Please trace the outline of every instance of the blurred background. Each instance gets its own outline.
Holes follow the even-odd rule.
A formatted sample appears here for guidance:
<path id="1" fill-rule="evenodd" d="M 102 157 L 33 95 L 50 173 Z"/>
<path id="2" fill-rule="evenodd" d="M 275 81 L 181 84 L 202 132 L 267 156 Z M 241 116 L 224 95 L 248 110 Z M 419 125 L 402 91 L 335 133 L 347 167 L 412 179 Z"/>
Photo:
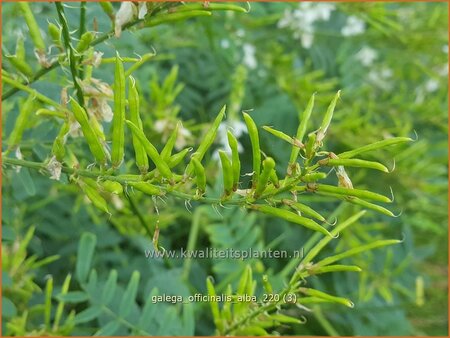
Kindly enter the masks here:
<path id="1" fill-rule="evenodd" d="M 117 49 L 123 57 L 138 57 L 155 50 L 158 54 L 133 73 L 142 94 L 141 114 L 150 138 L 160 149 L 179 119 L 183 121 L 182 137 L 177 138 L 177 149 L 196 145 L 223 104 L 228 104 L 227 116 L 218 136 L 215 149 L 225 148 L 227 127 L 232 127 L 242 147 L 243 172 L 251 172 L 251 146 L 242 123 L 241 110 L 251 110 L 257 126 L 268 125 L 293 136 L 298 126 L 298 118 L 313 93 L 317 93 L 311 126 L 319 126 L 325 109 L 337 90 L 343 90 L 326 142 L 327 148 L 337 153 L 392 136 L 408 136 L 418 140 L 408 145 L 372 153 L 369 157 L 396 169 L 388 175 L 361 169 L 348 171 L 354 186 L 389 195 L 389 186 L 395 194 L 394 212 L 402 215 L 394 219 L 370 212 L 338 240 L 333 250 L 340 250 L 381 238 L 401 238 L 402 244 L 352 258 L 351 262 L 363 268 L 363 273 L 339 273 L 311 279 L 313 287 L 350 298 L 356 305 L 353 309 L 324 304 L 313 314 L 307 314 L 307 324 L 277 329 L 282 335 L 447 335 L 448 181 L 448 3 L 314 3 L 251 3 L 250 13 L 216 12 L 212 16 L 140 30 L 123 31 L 121 39 L 113 38 L 95 47 L 106 58 L 114 57 Z M 4 168 L 2 191 L 2 254 L 3 334 L 7 324 L 26 320 L 26 333 L 39 332 L 44 298 L 43 290 L 48 274 L 53 276 L 55 286 L 61 286 L 65 277 L 75 269 L 78 242 L 82 233 L 88 231 L 98 236 L 93 265 L 101 281 L 105 281 L 111 268 L 117 269 L 119 288 L 116 292 L 123 292 L 134 269 L 142 274 L 136 303 L 143 302 L 155 286 L 161 293 L 187 295 L 205 291 L 205 278 L 211 274 L 219 285 L 236 282 L 246 264 L 251 264 L 257 274 L 268 273 L 278 286 L 283 286 L 282 271 L 288 260 L 193 260 L 188 279 L 183 277 L 183 261 L 146 260 L 142 251 L 151 247 L 151 241 L 142 229 L 133 207 L 119 199 L 110 201 L 113 216 L 109 217 L 94 209 L 62 175 L 59 182 L 50 180 L 33 170 Z M 151 225 L 160 220 L 160 243 L 167 249 L 185 247 L 193 222 L 201 223 L 197 246 L 299 250 L 311 233 L 281 221 L 245 213 L 238 209 L 220 209 L 220 216 L 210 207 L 193 205 L 193 209 L 178 200 L 170 199 L 158 204 L 160 216 L 156 214 L 152 200 L 137 195 L 136 201 L 143 217 Z M 190 324 L 167 325 L 180 305 L 158 304 L 158 315 L 151 319 L 154 334 L 187 334 L 210 335 L 214 333 L 209 307 L 195 303 Z M 20 148 L 24 158 L 42 162 L 47 158 L 59 127 L 55 120 L 33 116 Z M 3 3 L 2 8 L 2 56 L 13 54 L 18 37 L 24 35 L 27 56 L 33 68 L 38 69 L 25 23 L 15 3 Z M 360 209 L 356 206 L 313 196 L 305 198 L 305 202 L 328 216 L 346 219 Z M 261 130 L 261 149 L 279 163 L 278 172 L 284 174 L 291 147 Z M 69 72 L 60 69 L 46 75 L 32 86 L 59 102 L 61 88 L 69 84 Z M 18 94 L 2 102 L 3 140 L 11 133 L 23 94 Z M 111 23 L 98 4 L 88 2 L 87 6 L 88 30 L 109 31 Z M 31 3 L 32 9 L 46 39 L 48 22 L 56 23 L 57 15 L 52 3 Z M 208 184 L 219 194 L 221 184 L 218 157 L 212 152 L 208 167 Z M 114 63 L 105 63 L 94 70 L 93 77 L 109 84 L 113 81 Z M 72 2 L 65 8 L 70 28 L 76 29 L 79 19 L 79 3 Z M 92 325 L 81 324 L 69 331 L 73 335 L 87 335 L 95 332 Z M 134 172 L 132 146 L 122 172 Z M 69 142 L 77 155 L 86 150 L 73 138 Z M 100 318 L 97 325 L 105 325 L 108 319 Z M 77 311 L 85 306 L 81 303 L 72 306 Z M 10 69 L 4 57 L 1 68 Z M 124 328 L 114 334 L 128 334 Z"/>

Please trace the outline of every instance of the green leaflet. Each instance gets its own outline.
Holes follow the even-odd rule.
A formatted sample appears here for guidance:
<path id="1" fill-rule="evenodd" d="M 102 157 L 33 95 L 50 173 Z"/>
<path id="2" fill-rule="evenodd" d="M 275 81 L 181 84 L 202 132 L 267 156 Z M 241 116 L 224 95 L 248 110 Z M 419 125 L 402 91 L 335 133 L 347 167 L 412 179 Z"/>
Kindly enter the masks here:
<path id="1" fill-rule="evenodd" d="M 413 141 L 411 138 L 405 137 L 396 137 L 392 138 L 376 142 L 359 148 L 344 152 L 337 155 L 340 159 L 349 159 L 355 156 L 365 152 L 372 151 L 378 149 L 384 148 L 389 146 Z"/>
<path id="2" fill-rule="evenodd" d="M 172 179 L 172 173 L 167 163 L 162 159 L 157 150 L 146 137 L 142 131 L 134 124 L 130 121 L 126 119 L 126 123 L 132 132 L 139 140 L 143 146 L 147 154 L 152 160 L 162 176 L 170 180 Z"/>
<path id="3" fill-rule="evenodd" d="M 78 247 L 78 252 L 77 257 L 75 274 L 77 279 L 79 283 L 84 283 L 86 280 L 90 269 L 93 256 L 97 240 L 96 236 L 91 233 L 86 232 L 82 234 Z"/>
<path id="4" fill-rule="evenodd" d="M 137 293 L 140 278 L 140 274 L 139 271 L 133 271 L 131 278 L 129 282 L 125 291 L 122 296 L 119 308 L 119 315 L 123 318 L 125 318 L 130 312 L 135 301 Z"/>

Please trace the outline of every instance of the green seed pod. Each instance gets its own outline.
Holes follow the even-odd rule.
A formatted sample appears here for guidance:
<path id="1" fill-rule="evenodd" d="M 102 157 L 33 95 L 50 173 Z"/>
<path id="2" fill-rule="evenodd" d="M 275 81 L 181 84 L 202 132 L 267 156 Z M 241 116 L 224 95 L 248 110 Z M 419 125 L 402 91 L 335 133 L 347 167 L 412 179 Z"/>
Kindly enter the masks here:
<path id="1" fill-rule="evenodd" d="M 222 321 L 220 315 L 219 305 L 218 301 L 215 300 L 217 295 L 211 277 L 206 278 L 206 283 L 208 295 L 211 299 L 210 304 L 211 310 L 216 328 L 220 331 L 224 328 L 223 327 Z"/>
<path id="2" fill-rule="evenodd" d="M 49 116 L 61 118 L 65 119 L 66 118 L 66 114 L 64 112 L 53 110 L 48 109 L 44 108 L 41 108 L 36 111 L 36 115 L 39 116 Z"/>
<path id="3" fill-rule="evenodd" d="M 381 202 L 389 203 L 393 201 L 387 197 L 370 191 L 357 189 L 352 189 L 322 184 L 314 184 L 312 187 L 313 191 L 317 191 L 318 193 L 325 192 L 337 194 L 342 195 L 352 196 L 369 199 Z M 312 188 L 309 185 L 308 188 Z"/>
<path id="4" fill-rule="evenodd" d="M 181 125 L 181 121 L 178 121 L 175 127 L 161 152 L 161 156 L 166 162 L 171 156 L 172 151 L 175 145 L 178 134 L 179 129 Z"/>
<path id="5" fill-rule="evenodd" d="M 147 182 L 127 182 L 128 185 L 132 187 L 149 195 L 155 195 L 159 196 L 164 194 L 160 187 L 151 184 Z"/>
<path id="6" fill-rule="evenodd" d="M 235 136 L 229 131 L 227 131 L 227 136 L 229 145 L 231 149 L 232 155 L 232 160 L 233 182 L 233 191 L 236 191 L 239 183 L 241 166 L 239 157 L 238 146 L 238 142 Z"/>
<path id="7" fill-rule="evenodd" d="M 56 25 L 52 23 L 49 23 L 48 27 L 48 31 L 53 43 L 58 46 L 60 46 L 62 45 L 61 40 L 61 29 Z"/>
<path id="8" fill-rule="evenodd" d="M 89 147 L 97 162 L 102 165 L 106 164 L 107 156 L 103 147 L 99 139 L 87 117 L 85 110 L 71 97 L 70 101 L 73 113 L 75 118 L 80 125 L 84 136 Z"/>
<path id="9" fill-rule="evenodd" d="M 256 125 L 253 120 L 248 114 L 244 112 L 243 114 L 245 122 L 246 123 L 251 142 L 252 146 L 253 165 L 252 188 L 256 188 L 257 183 L 259 179 L 261 162 L 261 157 L 258 131 Z"/>
<path id="10" fill-rule="evenodd" d="M 124 131 L 125 109 L 125 82 L 124 69 L 118 53 L 116 54 L 114 88 L 114 111 L 112 125 L 112 146 L 111 159 L 113 168 L 119 167 L 123 161 L 124 155 Z"/>
<path id="11" fill-rule="evenodd" d="M 65 154 L 65 146 L 64 148 L 66 136 L 70 129 L 69 124 L 65 121 L 62 126 L 53 144 L 52 149 L 52 153 L 58 161 L 59 162 L 63 162 L 63 161 Z"/>
<path id="12" fill-rule="evenodd" d="M 282 202 L 286 205 L 290 206 L 294 209 L 299 211 L 305 215 L 318 219 L 320 221 L 325 222 L 325 218 L 313 209 L 310 207 L 301 203 L 292 201 L 292 200 L 287 199 L 283 199 Z"/>
<path id="13" fill-rule="evenodd" d="M 279 188 L 280 186 L 279 180 L 275 169 L 273 169 L 270 174 L 270 180 L 274 186 L 274 187 Z"/>
<path id="14" fill-rule="evenodd" d="M 104 134 L 103 129 L 100 123 L 94 115 L 90 115 L 89 117 L 89 121 L 92 127 L 92 128 L 99 139 L 103 141 L 106 141 L 106 138 Z"/>
<path id="15" fill-rule="evenodd" d="M 338 155 L 337 156 L 341 159 L 348 159 L 353 157 L 361 153 L 362 153 L 394 145 L 402 143 L 414 141 L 410 138 L 406 137 L 395 137 L 393 138 L 384 140 L 373 143 L 350 151 L 344 152 Z"/>
<path id="16" fill-rule="evenodd" d="M 206 188 L 206 177 L 205 170 L 201 163 L 194 157 L 192 157 L 192 160 L 194 167 L 196 178 L 197 187 L 199 191 L 200 195 L 204 193 Z"/>
<path id="17" fill-rule="evenodd" d="M 227 321 L 231 321 L 232 317 L 232 313 L 231 308 L 232 302 L 230 301 L 224 301 L 222 309 L 222 317 Z M 231 284 L 228 284 L 227 287 L 225 294 L 227 296 L 231 297 L 232 295 L 232 289 Z"/>
<path id="18" fill-rule="evenodd" d="M 142 176 L 141 175 L 131 174 L 124 174 L 116 176 L 119 179 L 125 181 L 127 181 L 127 183 L 131 182 L 140 181 L 142 180 Z"/>
<path id="19" fill-rule="evenodd" d="M 201 162 L 206 152 L 210 147 L 214 141 L 219 126 L 222 121 L 225 114 L 226 109 L 226 105 L 224 105 L 203 139 L 198 148 L 195 154 L 196 158 Z M 189 163 L 186 169 L 186 174 L 191 176 L 193 169 L 193 164 Z"/>
<path id="20" fill-rule="evenodd" d="M 106 201 L 105 200 L 100 194 L 97 189 L 86 183 L 87 184 L 81 184 L 81 187 L 90 201 L 91 201 L 94 206 L 103 211 L 109 214 L 109 212 Z"/>
<path id="21" fill-rule="evenodd" d="M 139 114 L 139 94 L 138 94 L 134 78 L 130 76 L 129 79 L 129 96 L 128 100 L 129 104 L 129 109 L 130 121 L 136 125 L 140 130 L 143 130 L 143 124 Z M 143 175 L 147 173 L 149 166 L 148 158 L 145 150 L 138 138 L 133 133 L 132 140 L 135 153 L 136 164 L 140 171 Z"/>
<path id="22" fill-rule="evenodd" d="M 168 161 L 169 168 L 172 168 L 176 166 L 182 162 L 182 161 L 191 150 L 191 148 L 186 148 L 181 151 L 171 156 Z"/>
<path id="23" fill-rule="evenodd" d="M 299 148 L 303 148 L 304 146 L 300 141 L 294 138 L 293 138 L 282 132 L 274 129 L 268 126 L 263 126 L 262 128 L 270 133 L 275 136 L 287 142 L 295 147 Z"/>
<path id="24" fill-rule="evenodd" d="M 95 33 L 88 31 L 84 33 L 83 33 L 76 47 L 76 51 L 79 53 L 81 53 L 87 50 L 94 39 L 95 37 Z"/>
<path id="25" fill-rule="evenodd" d="M 230 195 L 233 189 L 233 174 L 231 162 L 228 157 L 226 153 L 222 150 L 219 150 L 219 154 L 222 165 L 223 177 L 225 195 L 227 196 Z"/>
<path id="26" fill-rule="evenodd" d="M 351 203 L 362 206 L 362 207 L 376 211 L 391 217 L 394 217 L 394 214 L 389 210 L 381 206 L 371 203 L 355 197 L 351 197 L 353 198 L 346 198 L 345 200 Z"/>
<path id="27" fill-rule="evenodd" d="M 310 133 L 308 136 L 308 140 L 306 144 L 305 145 L 305 150 L 306 158 L 308 159 L 312 159 L 310 158 L 314 157 L 316 149 L 316 134 L 314 133 Z"/>
<path id="28" fill-rule="evenodd" d="M 135 61 L 125 72 L 125 76 L 129 76 L 138 69 L 145 63 L 150 59 L 156 55 L 156 53 L 155 53 L 151 52 L 153 53 L 148 53 L 141 56 L 141 58 Z"/>
<path id="29" fill-rule="evenodd" d="M 16 46 L 15 53 L 16 57 L 20 60 L 25 60 L 26 56 L 25 45 L 25 41 L 22 35 L 20 33 L 19 35 L 16 42 Z"/>
<path id="30" fill-rule="evenodd" d="M 126 123 L 134 135 L 139 139 L 145 150 L 147 154 L 154 163 L 156 167 L 162 176 L 170 180 L 172 177 L 172 173 L 167 163 L 162 159 L 157 150 L 146 137 L 142 131 L 134 124 L 130 121 L 126 119 Z"/>
<path id="31" fill-rule="evenodd" d="M 317 133 L 316 144 L 316 145 L 320 145 L 322 142 L 326 134 L 332 119 L 335 108 L 337 101 L 340 97 L 340 91 L 337 92 L 337 93 L 330 104 L 325 115 L 321 125 Z"/>
<path id="32" fill-rule="evenodd" d="M 354 307 L 354 304 L 349 300 L 345 298 L 333 296 L 318 290 L 307 288 L 302 287 L 298 289 L 302 293 L 312 297 L 316 297 L 331 302 L 339 303 L 352 308 Z"/>
<path id="33" fill-rule="evenodd" d="M 31 10 L 28 2 L 18 2 L 17 4 L 21 10 L 24 17 L 27 25 L 29 29 L 30 36 L 33 42 L 36 49 L 44 53 L 46 49 L 44 41 L 41 35 L 39 27 L 37 23 Z"/>
<path id="34" fill-rule="evenodd" d="M 5 56 L 11 64 L 14 67 L 21 73 L 27 76 L 27 77 L 31 77 L 33 74 L 33 70 L 30 65 L 29 65 L 25 62 L 24 61 L 17 58 L 16 56 L 12 55 L 10 56 Z"/>
<path id="35" fill-rule="evenodd" d="M 151 27 L 166 23 L 174 22 L 179 21 L 185 20 L 193 17 L 204 16 L 211 16 L 211 12 L 200 10 L 192 10 L 194 11 L 184 12 L 164 14 L 159 14 L 151 17 L 143 23 L 145 27 Z"/>
<path id="36" fill-rule="evenodd" d="M 332 272 L 344 271 L 353 272 L 361 272 L 362 270 L 361 268 L 357 266 L 345 265 L 329 265 L 331 266 L 319 267 L 317 268 L 313 266 L 311 269 L 308 269 L 308 274 L 310 275 L 314 275 Z"/>
<path id="37" fill-rule="evenodd" d="M 321 165 L 332 166 L 357 167 L 374 169 L 379 170 L 385 172 L 389 172 L 389 171 L 385 166 L 380 163 L 376 162 L 363 160 L 359 159 L 324 159 L 317 162 Z"/>
<path id="38" fill-rule="evenodd" d="M 269 180 L 271 172 L 274 170 L 275 166 L 275 162 L 271 157 L 267 157 L 263 162 L 263 169 L 258 181 L 257 184 L 254 194 L 254 198 L 259 198 L 264 191 Z"/>
<path id="39" fill-rule="evenodd" d="M 310 229 L 314 231 L 317 231 L 327 236 L 334 237 L 328 231 L 317 223 L 310 219 L 300 216 L 297 214 L 290 211 L 273 207 L 266 205 L 250 205 L 249 208 L 260 211 L 269 215 L 284 219 L 290 222 L 298 224 Z"/>
<path id="40" fill-rule="evenodd" d="M 307 183 L 311 182 L 315 182 L 319 180 L 321 180 L 327 177 L 327 174 L 322 172 L 314 172 L 316 173 L 312 173 L 304 175 L 301 179 L 302 182 L 307 182 Z"/>
<path id="41" fill-rule="evenodd" d="M 123 190 L 123 189 L 122 185 L 119 182 L 108 180 L 101 182 L 101 186 L 105 189 L 104 190 L 110 193 L 118 195 L 122 194 Z"/>
<path id="42" fill-rule="evenodd" d="M 300 324 L 304 323 L 300 319 L 289 316 L 279 313 L 275 313 L 270 315 L 270 319 L 280 323 L 283 324 Z"/>
<path id="43" fill-rule="evenodd" d="M 263 275 L 262 277 L 263 287 L 266 293 L 270 295 L 271 294 L 273 294 L 273 288 L 271 284 L 268 279 L 268 277 L 267 275 Z"/>
<path id="44" fill-rule="evenodd" d="M 307 128 L 308 124 L 314 105 L 315 94 L 314 93 L 311 97 L 305 110 L 301 116 L 299 116 L 299 120 L 301 121 L 297 130 L 296 139 L 301 142 L 302 142 L 304 136 Z M 291 167 L 296 163 L 300 149 L 297 147 L 293 146 L 291 152 L 289 163 L 290 167 Z M 294 171 L 293 170 L 292 174 L 296 174 L 298 172 Z"/>
<path id="45" fill-rule="evenodd" d="M 13 129 L 8 139 L 8 149 L 11 149 L 19 145 L 22 139 L 24 131 L 26 127 L 29 122 L 30 117 L 33 111 L 34 103 L 34 99 L 33 95 L 29 95 L 25 102 L 22 105 L 19 114 L 17 118 Z"/>
<path id="46" fill-rule="evenodd" d="M 112 2 L 106 1 L 100 1 L 99 3 L 102 9 L 108 17 L 112 20 L 114 20 L 114 9 L 111 3 Z"/>
<path id="47" fill-rule="evenodd" d="M 247 13 L 249 11 L 248 10 L 242 7 L 236 5 L 230 4 L 218 4 L 210 2 L 206 6 L 205 4 L 193 3 L 189 3 L 175 8 L 174 11 L 179 12 L 183 12 L 195 10 L 213 11 L 218 10 L 222 10 L 226 11 L 226 10 L 239 12 L 243 13 Z"/>

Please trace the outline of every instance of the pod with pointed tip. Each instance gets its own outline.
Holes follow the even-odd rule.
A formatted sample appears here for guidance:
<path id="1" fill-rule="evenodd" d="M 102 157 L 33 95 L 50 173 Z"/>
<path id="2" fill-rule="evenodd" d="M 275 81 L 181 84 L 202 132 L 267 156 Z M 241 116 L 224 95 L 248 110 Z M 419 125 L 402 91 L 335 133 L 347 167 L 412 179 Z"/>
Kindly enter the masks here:
<path id="1" fill-rule="evenodd" d="M 333 296 L 321 291 L 314 289 L 301 287 L 299 290 L 302 293 L 312 297 L 316 297 L 331 302 L 339 303 L 352 308 L 354 305 L 351 301 L 345 298 Z"/>
<path id="2" fill-rule="evenodd" d="M 263 193 L 269 180 L 271 172 L 274 170 L 275 166 L 275 162 L 272 157 L 267 157 L 263 162 L 263 169 L 260 176 L 255 190 L 254 197 L 257 198 Z"/>
<path id="3" fill-rule="evenodd" d="M 362 153 L 379 149 L 384 148 L 389 146 L 414 141 L 410 138 L 406 137 L 396 137 L 388 139 L 372 143 L 362 147 L 341 153 L 337 155 L 340 159 L 349 159 L 353 157 Z"/>
<path id="4" fill-rule="evenodd" d="M 377 162 L 358 159 L 327 159 L 329 158 L 318 161 L 318 164 L 322 165 L 331 166 L 357 167 L 374 169 L 379 170 L 385 172 L 389 172 L 389 171 L 385 166 L 380 163 Z"/>
<path id="5" fill-rule="evenodd" d="M 325 218 L 313 209 L 310 207 L 304 204 L 287 199 L 283 199 L 282 202 L 287 205 L 293 208 L 294 209 L 299 211 L 305 215 L 312 217 L 319 220 L 320 221 L 324 222 Z"/>
<path id="6" fill-rule="evenodd" d="M 132 187 L 149 195 L 155 195 L 160 196 L 158 195 L 162 195 L 165 193 L 159 187 L 154 185 L 147 182 L 127 182 L 127 185 Z"/>
<path id="7" fill-rule="evenodd" d="M 27 25 L 29 29 L 29 33 L 32 40 L 36 49 L 43 52 L 45 51 L 46 47 L 39 28 L 28 2 L 18 2 L 17 4 L 21 10 L 24 17 Z"/>
<path id="8" fill-rule="evenodd" d="M 61 46 L 61 29 L 56 25 L 50 22 L 48 25 L 48 31 L 53 43 L 57 46 Z"/>
<path id="9" fill-rule="evenodd" d="M 106 191 L 113 194 L 120 195 L 123 191 L 122 183 L 121 185 L 119 182 L 108 180 L 104 180 L 106 181 L 101 182 L 101 185 L 104 189 Z"/>
<path id="10" fill-rule="evenodd" d="M 166 161 L 171 157 L 172 151 L 175 145 L 178 134 L 179 129 L 181 125 L 181 121 L 178 121 L 168 140 L 166 142 L 161 152 L 161 157 Z"/>
<path id="11" fill-rule="evenodd" d="M 210 305 L 212 314 L 213 315 L 214 323 L 216 327 L 219 331 L 223 329 L 222 321 L 220 315 L 219 304 L 216 298 L 217 295 L 213 284 L 212 282 L 212 278 L 208 277 L 206 280 L 207 291 L 209 296 L 212 299 L 209 301 Z"/>
<path id="12" fill-rule="evenodd" d="M 206 177 L 205 170 L 202 164 L 194 157 L 193 156 L 192 160 L 194 167 L 196 177 L 196 181 L 197 187 L 201 195 L 205 192 L 206 186 Z"/>
<path id="13" fill-rule="evenodd" d="M 381 202 L 388 203 L 393 202 L 390 198 L 370 191 L 358 189 L 352 189 L 322 184 L 313 184 L 308 186 L 308 189 L 319 193 L 324 192 L 332 193 L 340 195 L 344 195 L 353 196 L 361 198 L 364 198 Z"/>
<path id="14" fill-rule="evenodd" d="M 252 147 L 253 170 L 252 183 L 252 188 L 256 188 L 257 183 L 259 179 L 261 162 L 261 157 L 258 131 L 255 123 L 248 113 L 243 112 L 243 116 L 248 130 L 248 134 L 249 134 Z"/>
<path id="15" fill-rule="evenodd" d="M 169 158 L 168 163 L 169 167 L 172 168 L 176 166 L 182 162 L 182 161 L 191 150 L 190 146 L 189 148 L 186 148 L 175 154 L 174 154 Z"/>
<path id="16" fill-rule="evenodd" d="M 301 179 L 302 182 L 310 183 L 313 182 L 317 182 L 315 181 L 321 180 L 327 177 L 327 174 L 322 172 L 314 172 L 316 173 L 312 173 L 304 175 Z"/>
<path id="17" fill-rule="evenodd" d="M 176 12 L 188 12 L 194 10 L 214 11 L 217 10 L 227 10 L 245 13 L 249 12 L 248 11 L 248 10 L 244 8 L 237 5 L 231 4 L 223 4 L 210 2 L 206 4 L 194 3 L 190 3 L 174 8 L 175 13 Z"/>
<path id="18" fill-rule="evenodd" d="M 125 110 L 125 78 L 123 65 L 118 53 L 116 55 L 114 79 L 114 111 L 112 123 L 112 139 L 111 160 L 113 168 L 119 167 L 123 161 L 124 155 L 124 132 Z"/>
<path id="19" fill-rule="evenodd" d="M 232 160 L 233 182 L 233 191 L 236 191 L 239 183 L 241 166 L 239 157 L 238 146 L 238 142 L 235 136 L 228 130 L 227 133 L 228 142 L 231 149 L 232 156 Z"/>
<path id="20" fill-rule="evenodd" d="M 85 193 L 89 200 L 91 201 L 94 206 L 103 211 L 109 214 L 109 212 L 106 201 L 100 194 L 98 190 L 86 182 L 86 184 L 82 184 L 80 185 L 82 189 Z"/>
<path id="21" fill-rule="evenodd" d="M 139 140 L 143 146 L 148 156 L 151 158 L 161 175 L 169 180 L 172 179 L 172 173 L 167 163 L 162 159 L 157 150 L 140 129 L 134 124 L 130 121 L 126 119 L 126 123 L 134 135 L 136 135 Z"/>
<path id="22" fill-rule="evenodd" d="M 278 177 L 275 169 L 273 169 L 270 174 L 270 180 L 274 186 L 274 187 L 278 188 L 280 186 Z"/>
<path id="23" fill-rule="evenodd" d="M 129 79 L 129 97 L 128 97 L 130 121 L 136 125 L 142 132 L 143 129 L 143 124 L 139 114 L 139 96 L 134 78 L 130 76 Z M 136 135 L 133 133 L 132 138 L 133 147 L 135 152 L 135 158 L 136 164 L 142 174 L 146 174 L 149 168 L 149 164 L 147 154 L 143 146 Z"/>
<path id="24" fill-rule="evenodd" d="M 216 137 L 218 129 L 225 115 L 226 105 L 224 105 L 216 118 L 206 134 L 203 139 L 196 151 L 194 156 L 201 162 L 206 152 L 210 147 L 214 141 Z M 186 169 L 186 174 L 191 175 L 193 171 L 193 164 L 189 163 Z"/>
<path id="25" fill-rule="evenodd" d="M 340 90 L 339 90 L 336 95 L 335 95 L 328 108 L 324 117 L 321 125 L 317 133 L 316 142 L 317 145 L 320 145 L 323 140 L 324 139 L 327 132 L 333 116 L 337 101 L 340 97 Z"/>
<path id="26" fill-rule="evenodd" d="M 88 31 L 88 32 L 83 33 L 76 47 L 76 51 L 79 53 L 81 53 L 87 50 L 94 39 L 95 38 L 95 34 L 92 32 Z"/>
<path id="27" fill-rule="evenodd" d="M 330 232 L 311 219 L 300 216 L 293 212 L 287 210 L 281 209 L 266 205 L 261 205 L 255 204 L 249 206 L 249 208 L 260 211 L 266 214 L 281 218 L 287 221 L 301 225 L 314 231 L 316 231 L 330 237 L 333 237 Z"/>
<path id="28" fill-rule="evenodd" d="M 145 20 L 144 25 L 146 27 L 151 27 L 167 23 L 185 20 L 191 18 L 201 16 L 211 16 L 211 12 L 202 10 L 194 10 L 186 12 L 170 13 L 166 14 L 166 13 L 156 15 L 151 17 L 147 20 Z"/>
<path id="29" fill-rule="evenodd" d="M 219 154 L 222 166 L 223 175 L 223 179 L 225 195 L 229 195 L 232 192 L 233 188 L 233 174 L 231 162 L 228 157 L 225 151 L 221 150 L 219 150 Z"/>
<path id="30" fill-rule="evenodd" d="M 61 127 L 61 128 L 58 134 L 53 143 L 52 148 L 52 154 L 59 162 L 63 162 L 64 157 L 65 153 L 65 146 L 64 148 L 66 136 L 69 132 L 70 127 L 69 126 L 69 125 L 66 120 Z"/>
<path id="31" fill-rule="evenodd" d="M 107 156 L 102 144 L 99 139 L 87 117 L 85 110 L 71 97 L 70 101 L 73 113 L 75 118 L 80 125 L 84 136 L 89 147 L 97 162 L 102 165 L 106 164 Z"/>
<path id="32" fill-rule="evenodd" d="M 29 119 L 33 111 L 34 103 L 34 99 L 33 95 L 29 95 L 28 97 L 20 107 L 20 111 L 15 123 L 14 127 L 8 139 L 8 149 L 11 149 L 19 145 L 21 141 L 26 127 L 29 122 Z"/>

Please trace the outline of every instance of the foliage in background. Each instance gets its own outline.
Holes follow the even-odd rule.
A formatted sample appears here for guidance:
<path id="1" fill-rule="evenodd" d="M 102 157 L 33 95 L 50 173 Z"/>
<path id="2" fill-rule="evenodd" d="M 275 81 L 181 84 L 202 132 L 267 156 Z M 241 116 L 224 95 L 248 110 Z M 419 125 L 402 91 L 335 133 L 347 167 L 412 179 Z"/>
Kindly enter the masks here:
<path id="1" fill-rule="evenodd" d="M 391 185 L 401 217 L 394 219 L 370 211 L 323 250 L 321 258 L 388 238 L 403 238 L 403 244 L 348 259 L 346 263 L 361 268 L 362 272 L 341 272 L 310 277 L 306 286 L 351 299 L 356 306 L 352 309 L 322 303 L 327 296 L 308 295 L 321 305 L 302 304 L 301 308 L 287 307 L 280 315 L 264 318 L 264 304 L 217 308 L 213 303 L 183 304 L 151 304 L 150 295 L 162 294 L 187 296 L 194 293 L 263 293 L 265 277 L 277 293 L 284 289 L 297 262 L 290 260 L 192 260 L 146 259 L 143 252 L 153 247 L 152 238 L 141 224 L 159 225 L 159 246 L 167 249 L 220 247 L 296 250 L 303 247 L 307 255 L 320 237 L 301 227 L 295 227 L 280 219 L 242 211 L 237 207 L 201 206 L 178 199 L 155 200 L 138 193 L 126 197 L 103 193 L 111 217 L 95 209 L 84 197 L 91 189 L 82 183 L 83 195 L 54 161 L 45 164 L 59 182 L 50 181 L 32 168 L 4 169 L 3 174 L 3 332 L 16 335 L 35 334 L 212 334 L 217 328 L 220 333 L 263 334 L 274 326 L 281 334 L 447 334 L 446 312 L 433 313 L 431 309 L 446 308 L 446 243 L 440 239 L 446 234 L 447 214 L 447 13 L 446 4 L 251 3 L 251 13 L 213 12 L 215 16 L 137 30 L 116 29 L 126 23 L 116 16 L 114 34 L 122 37 L 98 41 L 111 26 L 111 19 L 119 6 L 102 3 L 105 14 L 99 14 L 100 3 L 72 3 L 64 8 L 73 47 L 68 42 L 53 4 L 31 4 L 42 38 L 30 35 L 24 21 L 25 5 L 4 4 L 2 14 L 16 18 L 4 21 L 3 38 L 3 150 L 11 156 L 43 163 L 66 142 L 65 165 L 86 168 L 93 160 L 79 130 L 66 129 L 60 124 L 65 112 L 49 107 L 66 103 L 65 94 L 80 100 L 79 93 L 83 93 L 92 124 L 109 137 L 115 88 L 114 63 L 118 49 L 128 75 L 133 74 L 140 98 L 142 128 L 159 151 L 168 143 L 175 127 L 178 131 L 174 151 L 196 148 L 224 103 L 229 105 L 212 148 L 228 150 L 228 128 L 235 134 L 241 161 L 241 173 L 253 172 L 252 146 L 240 110 L 249 110 L 257 126 L 267 125 L 286 133 L 279 139 L 259 127 L 259 142 L 265 156 L 273 157 L 279 179 L 283 179 L 293 149 L 286 139 L 294 135 L 312 95 L 317 92 L 308 132 L 321 125 L 328 105 L 340 88 L 343 94 L 327 134 L 326 146 L 337 154 L 393 136 L 418 136 L 418 140 L 407 147 L 396 146 L 369 153 L 363 159 L 382 163 L 395 158 L 395 170 L 387 176 L 364 168 L 348 168 L 338 176 L 358 189 L 371 189 L 384 194 Z M 298 194 L 298 199 L 326 216 L 328 222 L 350 220 L 362 207 L 328 196 Z M 208 197 L 219 198 L 223 192 L 221 156 L 217 151 L 207 153 L 203 161 Z M 131 136 L 127 130 L 124 163 L 115 174 L 138 174 Z M 163 23 L 167 3 L 139 7 L 135 17 L 147 11 L 149 22 Z M 25 83 L 48 98 L 42 100 L 34 93 L 9 95 L 13 81 Z M 193 10 L 192 15 L 209 15 L 209 11 L 201 4 Z M 72 56 L 85 65 L 74 70 L 70 68 Z M 179 316 L 183 318 L 178 326 L 162 325 Z M 249 176 L 242 176 L 242 188 L 251 185 Z M 73 87 L 73 74 L 86 80 Z M 18 116 L 22 117 L 23 133 L 17 133 Z M 336 185 L 333 171 L 325 183 Z M 242 316 L 256 318 L 241 323 Z M 200 181 L 193 179 L 191 192 Z M 169 15 L 187 15 L 169 10 Z M 51 69 L 61 61 L 62 69 Z"/>

